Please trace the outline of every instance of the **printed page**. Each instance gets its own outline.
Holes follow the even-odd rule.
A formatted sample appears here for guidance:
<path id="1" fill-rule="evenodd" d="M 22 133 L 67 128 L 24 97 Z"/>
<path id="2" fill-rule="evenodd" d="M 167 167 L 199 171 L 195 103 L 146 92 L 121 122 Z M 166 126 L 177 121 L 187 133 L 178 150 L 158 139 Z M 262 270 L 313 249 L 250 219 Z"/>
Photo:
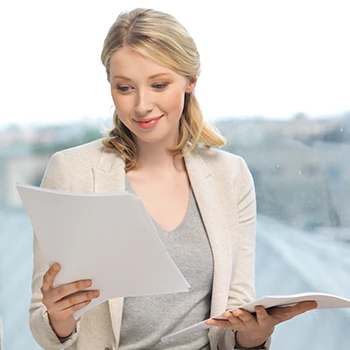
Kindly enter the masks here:
<path id="1" fill-rule="evenodd" d="M 350 300 L 340 297 L 333 295 L 322 293 L 301 293 L 297 294 L 282 296 L 266 296 L 258 299 L 254 301 L 229 310 L 232 311 L 238 308 L 244 309 L 250 312 L 254 312 L 254 307 L 259 305 L 263 306 L 267 309 L 273 307 L 282 307 L 294 305 L 300 302 L 305 301 L 316 301 L 319 309 L 324 308 L 350 308 Z M 162 338 L 162 341 L 164 341 L 168 338 L 192 333 L 210 328 L 211 326 L 205 324 L 205 321 L 192 325 L 184 329 L 167 335 Z M 213 318 L 219 319 L 224 319 L 220 314 Z"/>
<path id="2" fill-rule="evenodd" d="M 151 219 L 141 199 L 134 195 L 124 192 L 100 194 L 86 193 L 79 194 L 45 189 L 33 186 L 17 184 L 17 188 L 38 240 L 47 260 L 49 266 L 56 262 L 60 263 L 61 270 L 54 282 L 57 286 L 82 279 L 92 279 L 93 283 L 91 289 L 99 289 L 100 297 L 92 301 L 88 306 L 74 314 L 75 319 L 80 317 L 85 311 L 106 300 L 119 297 L 149 295 L 184 292 L 188 291 L 190 286 L 166 251 L 159 237 Z"/>

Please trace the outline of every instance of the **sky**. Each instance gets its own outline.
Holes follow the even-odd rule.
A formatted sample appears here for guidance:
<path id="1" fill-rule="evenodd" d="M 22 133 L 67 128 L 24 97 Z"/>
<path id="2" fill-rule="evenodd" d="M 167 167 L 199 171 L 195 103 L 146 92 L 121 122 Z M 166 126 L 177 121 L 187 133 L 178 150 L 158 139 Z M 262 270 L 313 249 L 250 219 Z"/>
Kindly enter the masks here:
<path id="1" fill-rule="evenodd" d="M 263 116 L 274 118 L 288 118 L 302 111 L 311 117 L 327 115 L 350 110 L 350 26 L 348 1 L 326 0 L 268 0 L 165 1 L 69 0 L 54 1 L 44 0 L 4 0 L 0 6 L 0 43 L 1 47 L 0 66 L 0 125 L 11 123 L 27 124 L 58 123 L 85 118 L 95 118 L 110 119 L 113 113 L 113 104 L 104 68 L 100 60 L 102 45 L 108 30 L 120 12 L 138 7 L 154 8 L 172 14 L 185 26 L 196 42 L 201 56 L 202 71 L 197 84 L 196 90 L 205 118 Z"/>

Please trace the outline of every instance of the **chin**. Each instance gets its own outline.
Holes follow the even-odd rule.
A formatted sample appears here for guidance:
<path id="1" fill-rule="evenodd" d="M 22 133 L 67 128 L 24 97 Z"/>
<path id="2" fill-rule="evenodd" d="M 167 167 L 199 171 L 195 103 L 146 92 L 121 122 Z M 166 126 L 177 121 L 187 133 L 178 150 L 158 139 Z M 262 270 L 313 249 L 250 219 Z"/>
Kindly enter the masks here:
<path id="1" fill-rule="evenodd" d="M 138 139 L 140 143 L 148 144 L 152 144 L 154 145 L 158 144 L 160 145 L 164 145 L 165 148 L 168 148 L 175 147 L 177 143 L 178 138 L 168 135 L 146 135 L 148 136 L 143 135 L 143 137 L 138 137 L 140 136 L 135 135 L 137 139 Z M 176 140 L 172 143 L 168 142 L 172 139 Z"/>

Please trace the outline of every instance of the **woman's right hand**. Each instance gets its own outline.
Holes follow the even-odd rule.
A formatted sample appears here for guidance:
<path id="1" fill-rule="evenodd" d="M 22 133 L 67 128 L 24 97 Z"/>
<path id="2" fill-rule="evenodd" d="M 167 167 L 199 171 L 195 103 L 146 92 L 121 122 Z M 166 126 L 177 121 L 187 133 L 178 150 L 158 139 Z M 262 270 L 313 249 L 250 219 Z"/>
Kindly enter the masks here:
<path id="1" fill-rule="evenodd" d="M 43 296 L 42 303 L 46 306 L 49 318 L 50 324 L 53 330 L 59 338 L 64 338 L 70 335 L 74 331 L 75 325 L 78 321 L 74 319 L 73 314 L 89 304 L 91 300 L 99 296 L 99 291 L 95 290 L 84 290 L 92 286 L 91 280 L 82 280 L 60 286 L 56 288 L 54 285 L 54 280 L 60 269 L 60 265 L 55 262 L 44 275 L 41 290 Z"/>

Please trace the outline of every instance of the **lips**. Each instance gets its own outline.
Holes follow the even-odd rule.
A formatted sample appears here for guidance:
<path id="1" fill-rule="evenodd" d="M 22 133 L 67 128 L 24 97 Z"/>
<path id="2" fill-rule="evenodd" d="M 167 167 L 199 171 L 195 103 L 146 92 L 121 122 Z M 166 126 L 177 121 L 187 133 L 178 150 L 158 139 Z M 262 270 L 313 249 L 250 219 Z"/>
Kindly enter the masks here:
<path id="1" fill-rule="evenodd" d="M 138 125 L 140 127 L 143 129 L 149 129 L 155 126 L 163 116 L 164 115 L 154 118 L 150 118 L 142 120 L 135 120 L 135 121 Z"/>

